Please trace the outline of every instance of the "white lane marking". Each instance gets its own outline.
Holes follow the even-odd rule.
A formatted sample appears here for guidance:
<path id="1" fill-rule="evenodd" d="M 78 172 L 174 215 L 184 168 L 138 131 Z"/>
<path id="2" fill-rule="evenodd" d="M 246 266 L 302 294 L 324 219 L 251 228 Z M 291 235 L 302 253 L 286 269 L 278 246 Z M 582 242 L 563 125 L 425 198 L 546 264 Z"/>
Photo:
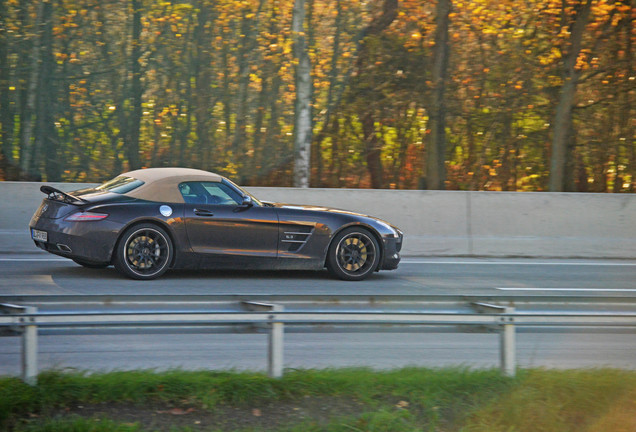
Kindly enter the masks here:
<path id="1" fill-rule="evenodd" d="M 43 262 L 54 261 L 67 261 L 70 259 L 64 258 L 0 258 L 0 262 L 4 262 L 27 261 L 39 261 Z"/>
<path id="2" fill-rule="evenodd" d="M 563 291 L 571 292 L 575 291 L 578 292 L 636 292 L 636 289 L 624 289 L 618 288 L 614 289 L 610 288 L 553 288 L 547 287 L 543 288 L 535 287 L 498 287 L 495 289 L 503 291 L 554 291 L 565 292 Z"/>
<path id="3" fill-rule="evenodd" d="M 400 265 L 405 264 L 430 264 L 453 265 L 509 265 L 513 266 L 518 265 L 555 266 L 632 266 L 636 266 L 636 262 L 557 262 L 553 262 L 503 261 L 447 261 L 425 260 L 411 259 L 405 258 L 400 261 Z"/>
<path id="4" fill-rule="evenodd" d="M 408 264 L 430 264 L 453 265 L 527 265 L 550 266 L 629 266 L 633 267 L 636 266 L 636 262 L 531 262 L 521 261 L 517 262 L 511 261 L 448 261 L 426 260 L 404 258 L 399 265 Z M 46 258 L 0 258 L 0 262 L 29 261 L 68 261 L 68 258 Z"/>

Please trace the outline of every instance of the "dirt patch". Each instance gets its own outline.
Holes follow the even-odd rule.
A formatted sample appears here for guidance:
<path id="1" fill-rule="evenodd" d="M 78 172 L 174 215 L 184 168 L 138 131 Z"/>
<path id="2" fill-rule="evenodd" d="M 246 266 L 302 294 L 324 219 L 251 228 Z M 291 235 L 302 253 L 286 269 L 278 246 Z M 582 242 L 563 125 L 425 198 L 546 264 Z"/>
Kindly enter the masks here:
<path id="1" fill-rule="evenodd" d="M 168 431 L 178 428 L 187 427 L 195 431 L 211 429 L 229 431 L 245 428 L 252 428 L 260 430 L 269 430 L 308 421 L 324 425 L 334 418 L 359 415 L 367 410 L 365 404 L 356 400 L 338 397 L 318 397 L 308 396 L 299 400 L 282 402 L 280 401 L 247 407 L 218 406 L 211 410 L 207 410 L 191 406 L 182 406 L 155 404 L 137 405 L 126 403 L 103 403 L 91 405 L 76 405 L 53 415 L 58 418 L 65 418 L 76 416 L 92 419 L 109 419 L 118 423 L 130 424 L 137 423 L 145 430 Z"/>

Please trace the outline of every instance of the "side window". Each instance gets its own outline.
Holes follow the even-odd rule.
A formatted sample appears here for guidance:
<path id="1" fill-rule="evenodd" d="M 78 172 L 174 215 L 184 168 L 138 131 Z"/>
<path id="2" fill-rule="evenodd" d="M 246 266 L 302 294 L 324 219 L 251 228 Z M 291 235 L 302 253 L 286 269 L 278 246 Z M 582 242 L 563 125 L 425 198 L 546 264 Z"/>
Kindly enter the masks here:
<path id="1" fill-rule="evenodd" d="M 236 193 L 223 183 L 211 182 L 206 182 L 202 184 L 208 195 L 209 204 L 226 205 L 239 205 L 241 202 L 241 197 L 236 195 Z"/>
<path id="2" fill-rule="evenodd" d="M 205 204 L 206 202 L 205 196 L 200 192 L 202 188 L 197 186 L 195 183 L 191 182 L 189 183 L 183 183 L 179 184 L 179 189 L 186 203 L 197 204 Z"/>
<path id="3" fill-rule="evenodd" d="M 239 205 L 242 201 L 242 197 L 238 193 L 228 186 L 222 183 L 214 182 L 186 182 L 179 185 L 180 191 L 186 203 L 201 204 L 224 205 Z"/>

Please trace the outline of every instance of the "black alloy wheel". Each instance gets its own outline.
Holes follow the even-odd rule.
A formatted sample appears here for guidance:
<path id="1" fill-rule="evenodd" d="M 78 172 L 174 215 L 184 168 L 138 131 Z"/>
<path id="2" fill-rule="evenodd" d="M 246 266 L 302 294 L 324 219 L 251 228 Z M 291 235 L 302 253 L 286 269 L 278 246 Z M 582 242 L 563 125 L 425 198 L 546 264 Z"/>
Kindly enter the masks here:
<path id="1" fill-rule="evenodd" d="M 173 254 L 173 246 L 169 236 L 162 228 L 152 224 L 140 224 L 129 228 L 121 238 L 117 246 L 114 263 L 116 269 L 125 275 L 133 279 L 148 280 L 157 278 L 168 270 Z"/>
<path id="2" fill-rule="evenodd" d="M 374 272 L 378 266 L 380 258 L 380 249 L 377 241 L 374 235 L 364 228 L 353 227 L 344 230 L 335 236 L 329 248 L 327 259 L 327 269 L 335 276 L 344 280 L 356 281 L 364 279 Z"/>

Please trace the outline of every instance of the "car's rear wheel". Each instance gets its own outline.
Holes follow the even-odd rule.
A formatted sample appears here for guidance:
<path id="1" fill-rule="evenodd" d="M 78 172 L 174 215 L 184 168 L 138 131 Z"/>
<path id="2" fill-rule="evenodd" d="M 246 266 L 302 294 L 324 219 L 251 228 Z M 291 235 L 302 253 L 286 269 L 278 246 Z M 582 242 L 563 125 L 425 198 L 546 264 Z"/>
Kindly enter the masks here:
<path id="1" fill-rule="evenodd" d="M 363 228 L 353 227 L 342 231 L 335 236 L 328 250 L 327 263 L 328 270 L 335 276 L 341 279 L 353 281 L 362 280 L 366 278 L 376 270 L 380 259 L 380 249 L 377 241 L 373 235 L 367 230 Z"/>
<path id="2" fill-rule="evenodd" d="M 114 263 L 116 269 L 125 275 L 133 279 L 148 280 L 157 278 L 168 270 L 174 251 L 171 239 L 164 229 L 152 224 L 139 224 L 128 229 L 121 238 L 116 248 Z"/>
<path id="3" fill-rule="evenodd" d="M 84 267 L 94 269 L 101 269 L 105 268 L 109 266 L 109 263 L 104 263 L 87 261 L 80 259 L 75 259 L 74 257 L 73 261 L 78 264 Z"/>

